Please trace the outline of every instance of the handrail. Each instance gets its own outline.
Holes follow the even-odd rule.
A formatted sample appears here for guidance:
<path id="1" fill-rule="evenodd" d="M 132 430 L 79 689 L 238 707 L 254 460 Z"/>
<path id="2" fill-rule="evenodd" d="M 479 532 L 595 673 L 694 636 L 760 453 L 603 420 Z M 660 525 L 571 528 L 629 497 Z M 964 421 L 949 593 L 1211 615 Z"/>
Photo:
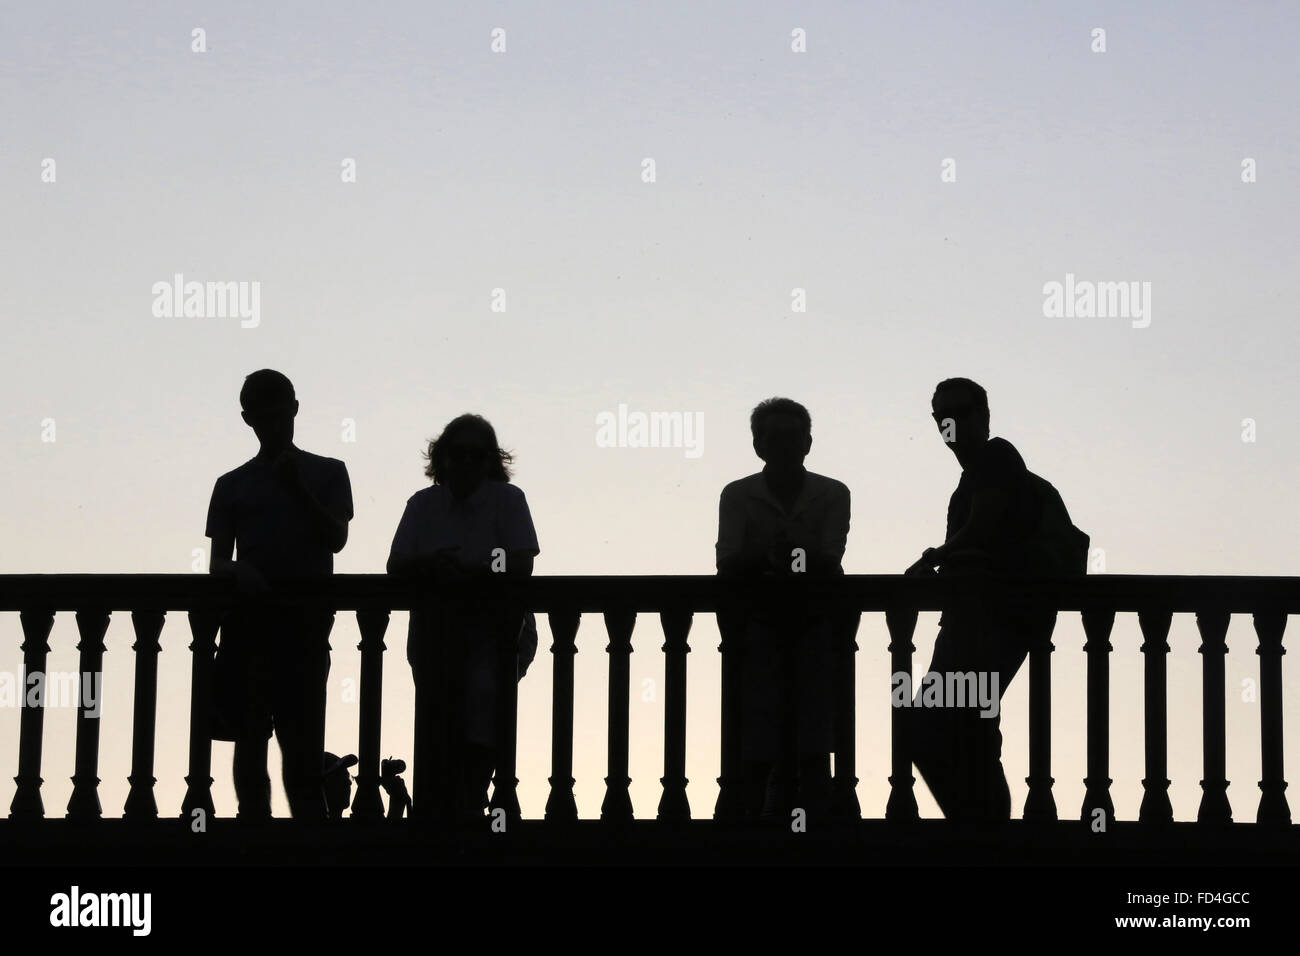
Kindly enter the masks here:
<path id="1" fill-rule="evenodd" d="M 638 614 L 658 613 L 663 624 L 666 673 L 663 794 L 659 819 L 690 820 L 686 788 L 686 666 L 692 617 L 696 612 L 717 614 L 722 638 L 722 763 L 715 820 L 740 818 L 739 689 L 743 647 L 728 613 L 758 595 L 813 599 L 836 611 L 836 742 L 835 809 L 840 818 L 860 818 L 853 759 L 855 638 L 861 613 L 885 612 L 892 673 L 912 673 L 913 636 L 918 614 L 981 598 L 1046 611 L 1082 612 L 1087 664 L 1087 778 L 1081 820 L 1115 817 L 1109 790 L 1109 638 L 1117 613 L 1136 612 L 1143 636 L 1146 770 L 1140 823 L 1171 823 L 1167 773 L 1166 663 L 1172 614 L 1195 613 L 1202 640 L 1204 780 L 1198 823 L 1227 824 L 1233 819 L 1226 793 L 1223 687 L 1227 629 L 1232 614 L 1251 613 L 1259 641 L 1262 769 L 1257 823 L 1290 824 L 1283 769 L 1281 656 L 1287 614 L 1300 613 L 1300 577 L 1107 575 L 1067 579 L 983 576 L 909 577 L 894 575 L 793 576 L 748 584 L 706 575 L 490 577 L 476 585 L 445 589 L 374 574 L 339 574 L 327 579 L 279 586 L 271 597 L 241 597 L 228 579 L 192 574 L 0 574 L 0 610 L 21 613 L 25 674 L 44 670 L 54 614 L 74 611 L 80 635 L 80 673 L 99 673 L 110 615 L 129 610 L 136 630 L 134 732 L 127 819 L 156 818 L 153 773 L 159 639 L 166 611 L 187 612 L 193 639 L 189 769 L 182 815 L 213 814 L 207 721 L 216 639 L 223 612 L 240 601 L 306 604 L 356 612 L 361 634 L 360 762 L 353 817 L 379 818 L 379 740 L 384 636 L 391 611 L 430 607 L 474 588 L 501 596 L 511 607 L 549 614 L 553 638 L 552 770 L 546 820 L 576 820 L 572 767 L 575 636 L 582 613 L 600 613 L 610 638 L 608 774 L 601 819 L 621 823 L 633 818 L 628 791 L 628 663 Z M 1051 634 L 1029 651 L 1030 767 L 1026 820 L 1057 820 L 1051 778 Z M 518 818 L 514 773 L 516 712 L 513 645 L 503 637 L 499 673 L 502 685 L 496 806 Z M 20 722 L 19 767 L 11 817 L 31 819 L 45 815 L 40 792 L 43 707 L 25 708 Z M 74 788 L 67 816 L 91 821 L 102 816 L 97 790 L 98 724 L 83 706 L 77 717 Z M 902 712 L 893 710 L 890 791 L 886 820 L 916 820 L 917 812 Z"/>

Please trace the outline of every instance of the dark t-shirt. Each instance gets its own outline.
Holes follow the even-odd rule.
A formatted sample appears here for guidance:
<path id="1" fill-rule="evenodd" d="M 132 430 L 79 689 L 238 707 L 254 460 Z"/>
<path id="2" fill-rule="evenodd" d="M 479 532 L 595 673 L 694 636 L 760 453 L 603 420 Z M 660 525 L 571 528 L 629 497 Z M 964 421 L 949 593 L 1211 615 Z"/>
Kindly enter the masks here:
<path id="1" fill-rule="evenodd" d="M 234 537 L 237 561 L 248 561 L 270 582 L 331 575 L 333 554 L 313 519 L 308 506 L 294 495 L 285 482 L 275 476 L 265 460 L 256 457 L 216 480 L 207 517 L 206 535 L 212 539 L 224 535 Z M 298 469 L 305 485 L 330 514 L 345 521 L 354 517 L 350 483 L 344 463 L 336 459 L 311 454 L 295 447 Z"/>
<path id="2" fill-rule="evenodd" d="M 958 485 L 951 497 L 947 514 L 946 541 L 950 539 L 969 519 L 973 498 L 977 491 L 992 488 L 1001 489 L 1007 497 L 1008 511 L 988 545 L 991 558 L 991 570 L 1009 572 L 1021 571 L 1024 561 L 1024 543 L 1031 527 L 1033 503 L 1027 468 L 1022 458 L 1013 445 L 1004 439 L 995 437 L 990 439 L 976 458 L 965 467 Z"/>

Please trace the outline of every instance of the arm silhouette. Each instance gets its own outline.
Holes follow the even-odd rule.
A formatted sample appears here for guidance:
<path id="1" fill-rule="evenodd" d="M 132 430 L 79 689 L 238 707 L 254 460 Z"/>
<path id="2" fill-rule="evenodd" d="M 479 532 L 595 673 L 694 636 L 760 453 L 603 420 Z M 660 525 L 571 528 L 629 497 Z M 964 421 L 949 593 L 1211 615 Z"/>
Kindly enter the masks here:
<path id="1" fill-rule="evenodd" d="M 306 508 L 325 542 L 332 552 L 337 553 L 345 546 L 348 536 L 348 522 L 337 517 L 319 501 L 303 480 L 290 450 L 286 450 L 271 464 L 274 471 Z"/>

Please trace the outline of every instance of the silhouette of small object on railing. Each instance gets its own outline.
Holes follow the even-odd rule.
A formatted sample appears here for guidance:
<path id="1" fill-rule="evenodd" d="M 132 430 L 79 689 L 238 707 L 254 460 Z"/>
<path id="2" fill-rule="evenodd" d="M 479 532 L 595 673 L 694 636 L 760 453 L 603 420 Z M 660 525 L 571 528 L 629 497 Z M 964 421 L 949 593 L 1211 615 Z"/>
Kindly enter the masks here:
<path id="1" fill-rule="evenodd" d="M 221 622 L 221 640 L 214 663 L 212 737 L 235 741 L 233 769 L 240 819 L 265 819 L 271 815 L 267 746 L 273 731 L 281 747 L 284 785 L 293 817 L 323 821 L 327 812 L 321 785 L 327 677 L 330 665 L 329 635 L 335 612 L 273 601 L 283 584 L 330 578 L 335 554 L 344 546 L 353 509 L 347 469 L 340 460 L 309 454 L 293 445 L 294 420 L 299 408 L 291 382 L 280 373 L 265 368 L 248 375 L 240 393 L 243 420 L 253 429 L 261 445 L 255 457 L 217 479 L 208 512 L 206 534 L 213 540 L 210 573 L 234 579 L 240 597 Z"/>
<path id="2" fill-rule="evenodd" d="M 747 814 L 769 821 L 790 822 L 792 807 L 803 807 L 809 819 L 828 816 L 832 798 L 829 755 L 834 746 L 833 617 L 828 608 L 779 590 L 755 593 L 743 601 L 730 625 L 740 637 L 741 750 L 746 764 Z M 718 574 L 753 582 L 772 577 L 786 578 L 843 574 L 841 564 L 849 527 L 850 495 L 844 483 L 807 471 L 802 464 L 811 447 L 811 419 L 805 407 L 787 398 L 772 398 L 755 407 L 750 419 L 754 451 L 765 464 L 761 472 L 727 484 L 721 495 L 717 555 Z"/>
<path id="3" fill-rule="evenodd" d="M 329 817 L 332 820 L 342 819 L 344 812 L 349 806 L 351 801 L 352 779 L 348 771 L 352 767 L 357 765 L 358 759 L 355 754 L 348 754 L 341 757 L 327 751 L 323 756 L 322 785 Z"/>
<path id="4" fill-rule="evenodd" d="M 381 762 L 381 771 L 380 784 L 389 798 L 386 820 L 402 819 L 404 814 L 409 814 L 412 804 L 405 782 L 401 775 L 406 769 L 405 761 L 389 757 Z"/>
<path id="5" fill-rule="evenodd" d="M 500 447 L 493 426 L 478 415 L 463 415 L 451 421 L 427 447 L 425 475 L 434 483 L 411 496 L 394 536 L 387 568 L 389 574 L 422 580 L 431 585 L 431 605 L 411 611 L 407 651 L 416 687 L 416 716 L 413 809 L 415 816 L 451 816 L 464 821 L 482 820 L 488 803 L 488 786 L 499 763 L 498 733 L 514 734 L 513 726 L 498 726 L 503 647 L 507 642 L 518 663 L 507 662 L 517 682 L 536 653 L 537 635 L 533 613 L 511 608 L 494 588 L 509 578 L 530 576 L 539 547 L 525 496 L 510 480 L 511 455 Z M 493 800 L 502 800 L 509 816 L 519 816 L 513 773 L 513 745 L 509 743 L 510 771 L 497 777 Z"/>

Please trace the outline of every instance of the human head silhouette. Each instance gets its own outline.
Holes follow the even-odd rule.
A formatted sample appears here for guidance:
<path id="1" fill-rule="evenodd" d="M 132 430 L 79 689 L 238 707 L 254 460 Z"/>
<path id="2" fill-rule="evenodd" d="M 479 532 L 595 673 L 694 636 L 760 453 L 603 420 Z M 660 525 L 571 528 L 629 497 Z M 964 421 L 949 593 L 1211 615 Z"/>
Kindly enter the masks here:
<path id="1" fill-rule="evenodd" d="M 291 381 L 280 372 L 269 369 L 261 369 L 247 376 L 240 392 L 241 417 L 255 432 L 264 450 L 276 453 L 291 444 L 294 431 L 294 422 L 299 406 Z"/>
<path id="2" fill-rule="evenodd" d="M 986 390 L 968 378 L 949 378 L 937 384 L 932 400 L 932 414 L 941 435 L 959 460 L 964 460 L 988 441 L 990 434 L 990 416 Z"/>
<path id="3" fill-rule="evenodd" d="M 500 448 L 493 426 L 482 416 L 466 413 L 452 420 L 438 437 L 430 442 L 425 454 L 429 462 L 424 473 L 437 484 L 446 486 L 456 499 L 466 499 L 485 480 L 509 481 L 510 475 L 508 465 L 514 460 L 509 453 Z"/>
<path id="4" fill-rule="evenodd" d="M 799 403 L 787 398 L 774 397 L 761 402 L 751 413 L 751 432 L 755 453 L 766 463 L 766 470 L 780 477 L 790 476 L 798 473 L 811 447 L 811 421 L 807 409 Z"/>

